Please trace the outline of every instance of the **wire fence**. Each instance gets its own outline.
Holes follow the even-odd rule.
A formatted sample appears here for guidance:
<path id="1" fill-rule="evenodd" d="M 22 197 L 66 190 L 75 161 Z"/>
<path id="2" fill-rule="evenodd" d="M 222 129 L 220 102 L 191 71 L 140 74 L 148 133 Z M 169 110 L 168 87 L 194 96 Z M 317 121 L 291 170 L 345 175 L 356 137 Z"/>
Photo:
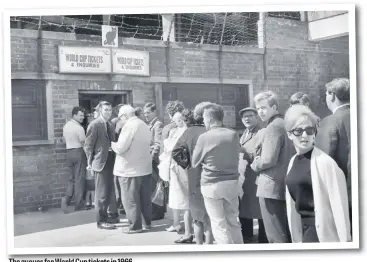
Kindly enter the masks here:
<path id="1" fill-rule="evenodd" d="M 43 16 L 19 16 L 11 17 L 11 28 L 60 32 L 64 32 L 87 35 L 101 35 L 101 25 L 106 24 L 118 27 L 118 37 L 158 40 L 166 40 L 164 36 L 164 22 L 161 14 L 113 14 L 109 15 Z M 259 13 L 255 12 L 249 12 L 245 13 L 193 13 L 175 14 L 169 27 L 170 33 L 170 41 L 219 45 L 240 46 L 258 46 L 258 29 Z M 268 16 L 287 19 L 300 20 L 300 12 L 269 12 Z"/>

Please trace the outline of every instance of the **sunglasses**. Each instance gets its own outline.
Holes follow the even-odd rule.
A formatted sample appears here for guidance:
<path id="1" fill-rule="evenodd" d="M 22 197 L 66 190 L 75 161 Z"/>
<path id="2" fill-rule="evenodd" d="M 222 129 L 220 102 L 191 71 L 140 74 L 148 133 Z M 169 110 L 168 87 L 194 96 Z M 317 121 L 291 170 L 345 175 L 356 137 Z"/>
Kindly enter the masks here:
<path id="1" fill-rule="evenodd" d="M 316 132 L 316 128 L 314 127 L 307 127 L 303 129 L 301 128 L 296 128 L 290 131 L 293 135 L 297 136 L 301 136 L 305 131 L 307 135 L 314 135 Z"/>

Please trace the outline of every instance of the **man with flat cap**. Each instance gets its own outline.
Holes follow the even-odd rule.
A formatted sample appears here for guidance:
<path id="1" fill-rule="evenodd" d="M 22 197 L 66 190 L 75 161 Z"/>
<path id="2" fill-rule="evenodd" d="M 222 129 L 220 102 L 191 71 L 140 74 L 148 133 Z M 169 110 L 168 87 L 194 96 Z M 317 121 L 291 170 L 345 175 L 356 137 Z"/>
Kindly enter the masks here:
<path id="1" fill-rule="evenodd" d="M 244 243 L 249 243 L 253 242 L 253 220 L 257 218 L 259 226 L 259 232 L 257 241 L 260 243 L 267 243 L 267 240 L 263 222 L 259 203 L 259 199 L 256 195 L 257 190 L 257 186 L 256 182 L 258 175 L 250 166 L 256 156 L 259 143 L 259 139 L 256 138 L 261 135 L 261 132 L 257 132 L 261 129 L 256 109 L 248 107 L 239 111 L 239 115 L 245 128 L 244 132 L 240 139 L 240 147 L 241 145 L 239 161 L 239 172 L 241 175 L 244 173 L 245 180 L 242 187 L 244 193 L 239 204 L 239 217 Z"/>

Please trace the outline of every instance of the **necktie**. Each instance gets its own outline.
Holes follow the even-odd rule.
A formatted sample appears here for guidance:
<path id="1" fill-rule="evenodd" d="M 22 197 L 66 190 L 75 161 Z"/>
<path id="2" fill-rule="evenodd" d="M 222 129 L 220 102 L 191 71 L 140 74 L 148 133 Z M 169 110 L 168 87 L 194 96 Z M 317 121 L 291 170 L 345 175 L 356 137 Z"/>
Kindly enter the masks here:
<path id="1" fill-rule="evenodd" d="M 244 140 L 245 142 L 248 137 L 250 133 L 248 129 L 246 130 L 246 134 Z"/>
<path id="2" fill-rule="evenodd" d="M 111 144 L 110 130 L 109 125 L 106 121 L 106 130 L 108 135 L 109 141 Z"/>

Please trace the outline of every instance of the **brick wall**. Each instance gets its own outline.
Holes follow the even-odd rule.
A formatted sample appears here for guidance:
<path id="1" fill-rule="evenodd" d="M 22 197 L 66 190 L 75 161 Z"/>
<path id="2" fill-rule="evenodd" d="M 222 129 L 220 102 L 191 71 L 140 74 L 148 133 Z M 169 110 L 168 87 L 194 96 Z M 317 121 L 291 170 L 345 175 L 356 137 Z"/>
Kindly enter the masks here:
<path id="1" fill-rule="evenodd" d="M 175 43 L 168 47 L 161 41 L 140 40 L 138 45 L 127 39 L 119 39 L 122 48 L 150 51 L 150 67 L 151 79 L 162 79 L 157 82 L 167 82 L 178 77 L 182 81 L 201 78 L 200 82 L 220 83 L 219 79 L 240 81 L 252 80 L 253 94 L 269 89 L 276 91 L 281 96 L 281 111 L 287 109 L 289 96 L 298 91 L 304 91 L 311 96 L 313 109 L 322 117 L 328 113 L 321 96 L 324 92 L 324 84 L 334 78 L 349 75 L 348 52 L 348 38 L 344 37 L 317 43 L 312 43 L 307 40 L 307 23 L 267 17 L 265 28 L 266 49 L 265 55 L 258 51 L 247 48 L 238 48 L 224 47 L 221 53 L 216 46 Z M 26 78 L 30 73 L 33 77 L 45 78 L 51 82 L 53 101 L 54 131 L 55 138 L 53 145 L 23 146 L 13 146 L 14 207 L 16 213 L 35 210 L 40 206 L 50 207 L 58 206 L 65 191 L 68 174 L 65 164 L 65 146 L 62 141 L 62 127 L 69 118 L 71 110 L 78 102 L 78 90 L 128 90 L 132 92 L 134 106 L 143 106 L 146 102 L 155 100 L 154 83 L 149 77 L 115 76 L 99 76 L 83 75 L 83 79 L 72 80 L 74 76 L 58 75 L 58 57 L 57 45 L 88 46 L 100 46 L 100 37 L 85 36 L 50 32 L 43 32 L 40 39 L 36 39 L 37 31 L 12 30 L 11 43 L 11 63 L 13 78 Z"/>
<path id="2" fill-rule="evenodd" d="M 78 90 L 111 90 L 109 82 L 95 81 L 78 81 L 50 80 L 52 84 L 54 131 L 54 144 L 45 146 L 19 146 L 13 147 L 14 211 L 16 213 L 27 211 L 35 211 L 41 206 L 46 208 L 60 206 L 60 199 L 65 193 L 69 173 L 66 164 L 66 156 L 65 145 L 62 138 L 62 130 L 64 125 L 70 118 L 72 108 L 78 104 Z M 132 90 L 135 106 L 143 106 L 146 102 L 154 100 L 153 83 L 114 83 L 113 90 Z"/>
<path id="3" fill-rule="evenodd" d="M 312 109 L 322 118 L 330 113 L 324 102 L 325 84 L 334 78 L 341 77 L 349 77 L 349 53 L 348 36 L 328 40 L 319 42 L 312 42 L 308 41 L 307 23 L 298 21 L 267 17 L 265 28 L 265 38 L 267 48 L 266 53 L 266 71 L 267 81 L 264 82 L 264 87 L 278 92 L 281 98 L 281 111 L 284 111 L 288 106 L 288 98 L 294 93 L 300 91 L 305 92 L 310 96 Z"/>

